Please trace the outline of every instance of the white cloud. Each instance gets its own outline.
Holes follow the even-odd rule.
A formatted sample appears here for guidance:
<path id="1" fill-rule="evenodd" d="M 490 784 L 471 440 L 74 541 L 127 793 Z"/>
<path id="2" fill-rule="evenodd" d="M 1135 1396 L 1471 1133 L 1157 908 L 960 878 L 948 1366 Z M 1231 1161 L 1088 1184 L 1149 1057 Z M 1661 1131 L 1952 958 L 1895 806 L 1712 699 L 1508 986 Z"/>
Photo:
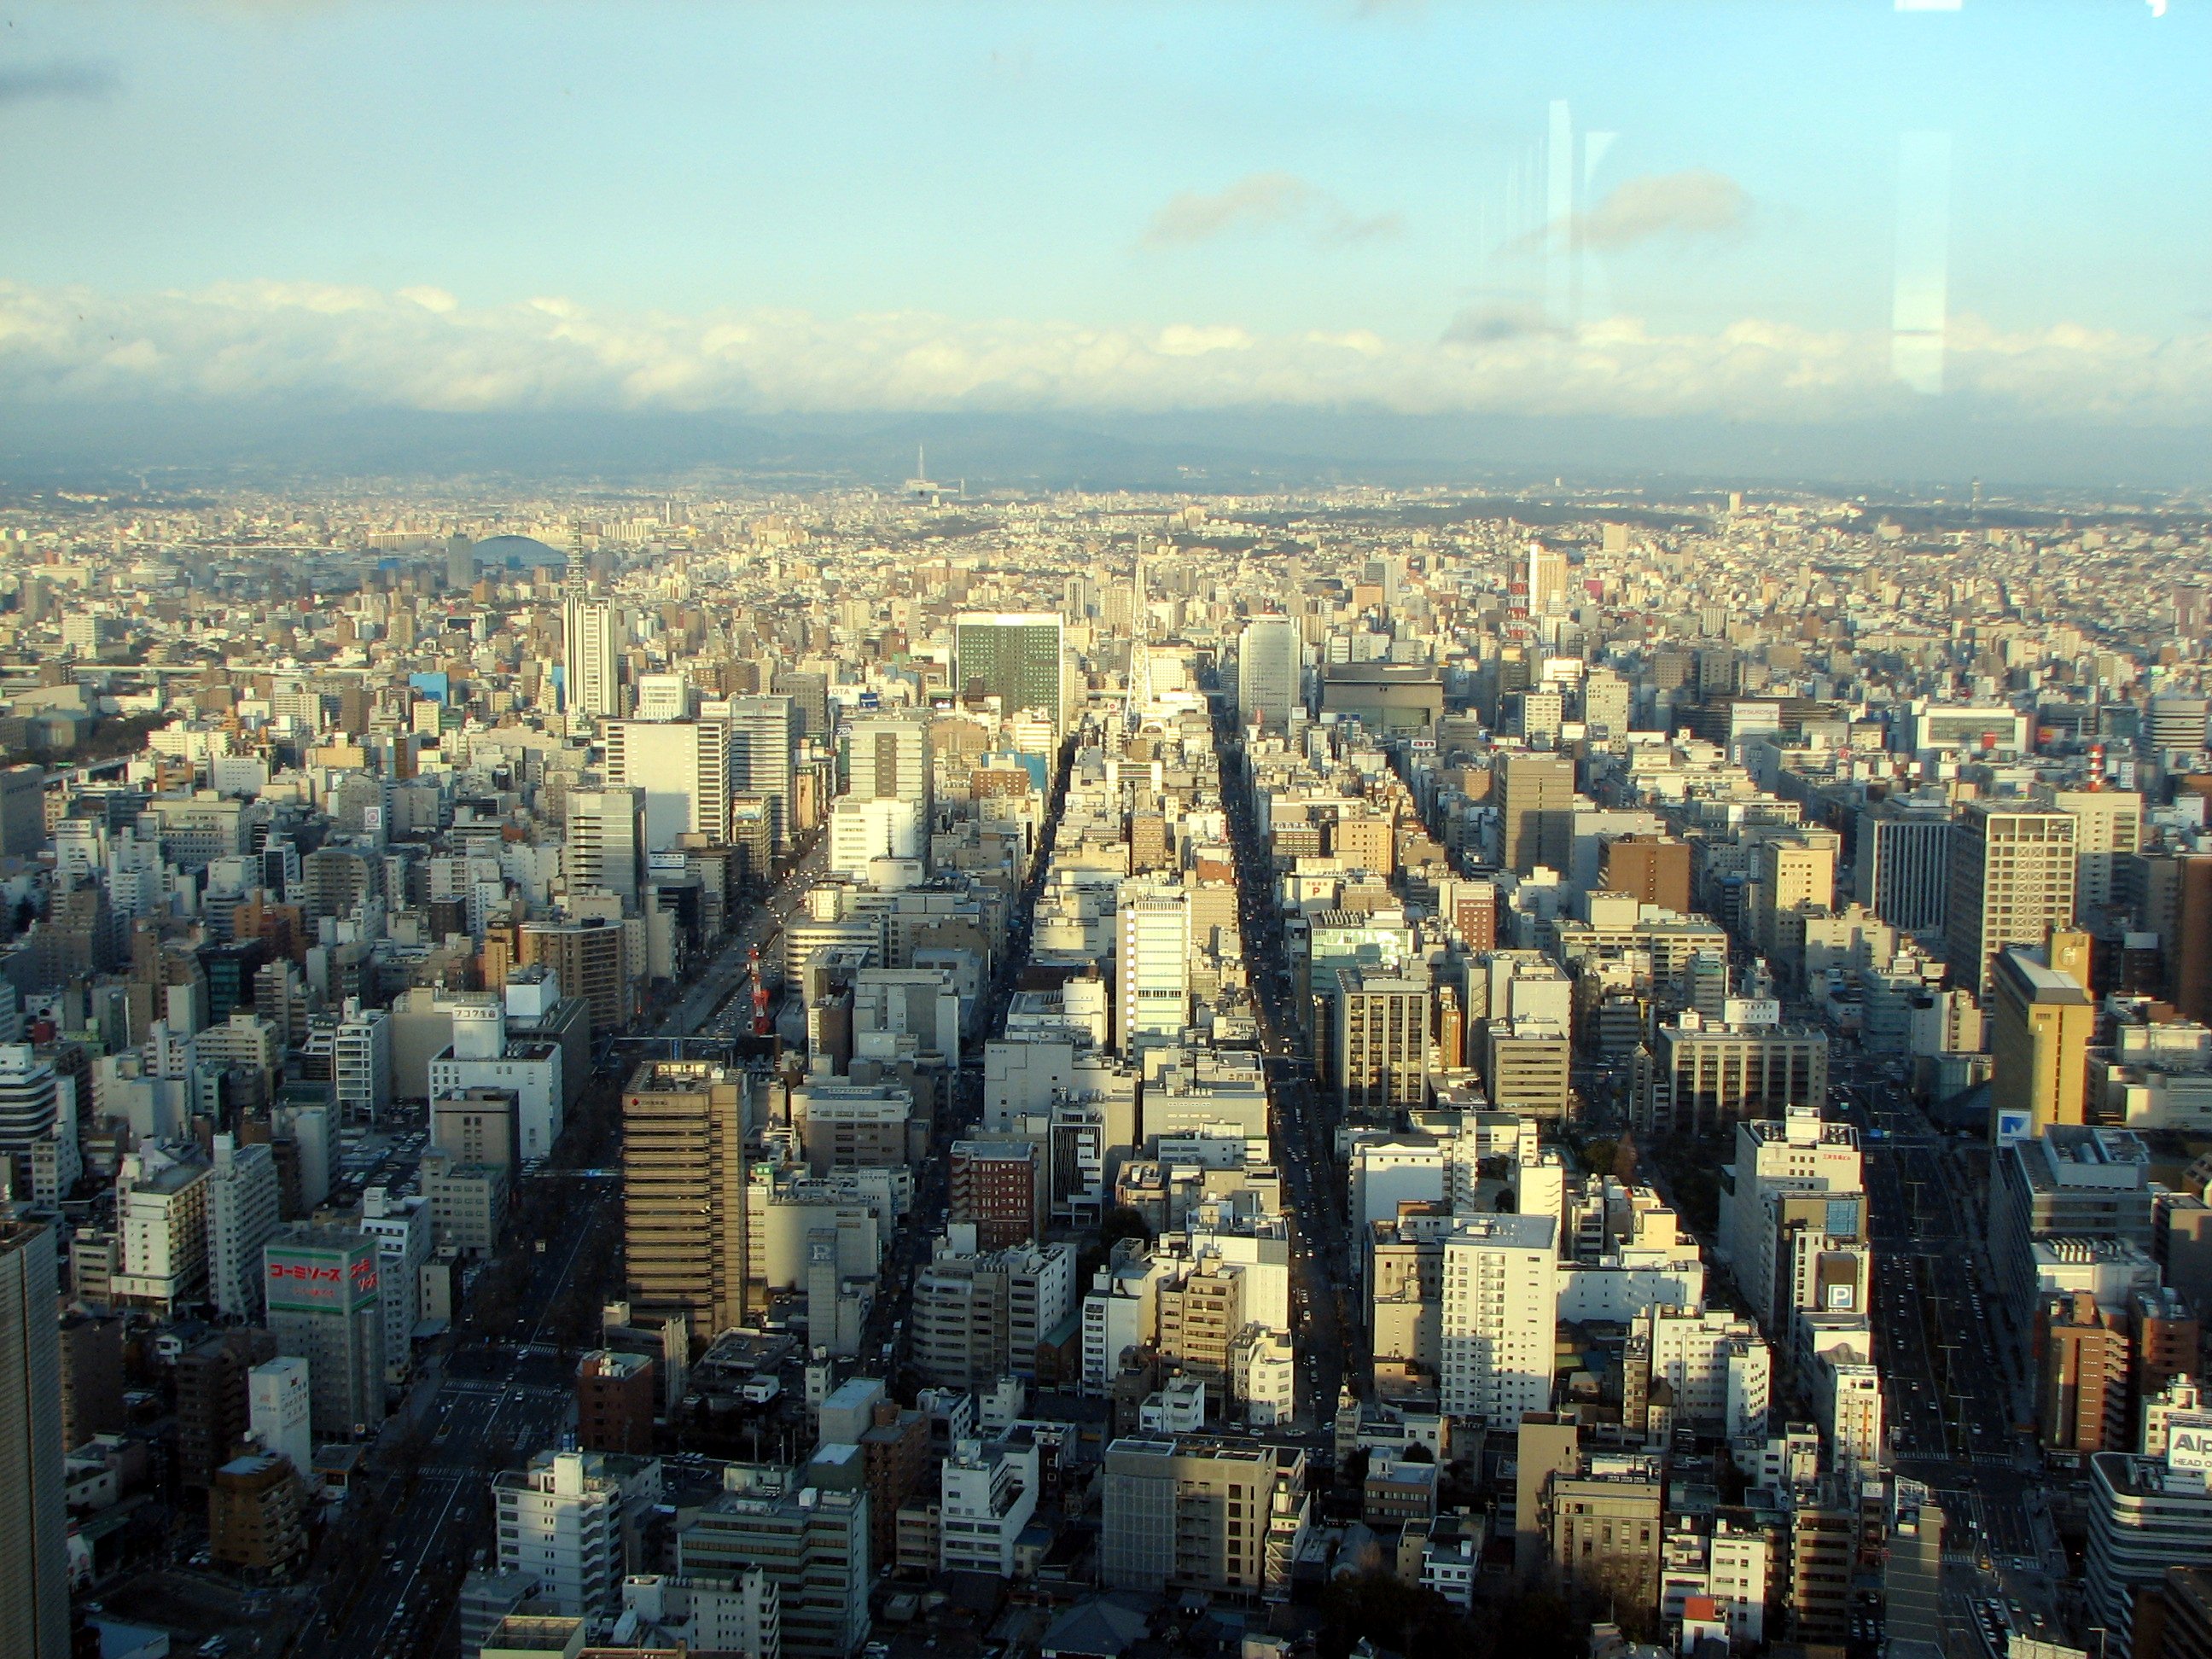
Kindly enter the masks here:
<path id="1" fill-rule="evenodd" d="M 1335 197 L 1300 177 L 1276 170 L 1248 174 L 1215 192 L 1181 191 L 1155 212 L 1140 240 L 1139 246 L 1155 251 L 1208 241 L 1228 234 L 1285 227 L 1298 228 L 1316 242 L 1346 246 L 1396 236 L 1404 229 L 1402 216 L 1394 211 L 1360 216 Z"/>
<path id="2" fill-rule="evenodd" d="M 1656 238 L 1731 234 L 1742 228 L 1750 207 L 1750 198 L 1734 179 L 1711 170 L 1692 169 L 1668 174 L 1644 175 L 1626 179 L 1581 217 L 1580 234 L 1586 245 L 1606 249 L 1620 249 Z"/>
<path id="3" fill-rule="evenodd" d="M 775 309 L 684 316 L 607 314 L 556 296 L 481 308 L 429 288 L 393 293 L 334 285 L 239 283 L 204 291 L 123 297 L 0 284 L 0 404 L 182 400 L 452 410 L 1002 411 L 1110 412 L 1250 406 L 1371 406 L 1399 411 L 1808 422 L 1878 416 L 1911 402 L 1890 377 L 1887 333 L 1817 331 L 1752 318 L 1711 333 L 1661 330 L 1630 316 L 1551 332 L 1516 317 L 1470 316 L 1437 341 L 1390 338 L 1364 330 L 1268 335 L 1216 320 L 1143 329 L 1016 321 L 964 322 L 916 312 L 830 318 Z M 2180 428 L 2212 422 L 2212 331 L 2160 339 L 2071 325 L 2013 332 L 1956 316 L 1949 325 L 1947 383 L 1977 415 Z"/>

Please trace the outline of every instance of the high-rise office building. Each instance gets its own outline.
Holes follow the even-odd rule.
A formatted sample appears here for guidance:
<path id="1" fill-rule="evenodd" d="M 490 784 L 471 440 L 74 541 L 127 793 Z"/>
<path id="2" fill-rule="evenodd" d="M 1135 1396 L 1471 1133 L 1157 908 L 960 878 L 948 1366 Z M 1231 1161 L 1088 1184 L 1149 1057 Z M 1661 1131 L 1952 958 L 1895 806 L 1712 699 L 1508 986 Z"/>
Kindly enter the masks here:
<path id="1" fill-rule="evenodd" d="M 727 841 L 731 782 L 731 727 L 725 719 L 609 720 L 601 730 L 605 750 L 605 779 L 611 788 L 633 787 L 641 793 L 644 851 L 660 852 L 673 847 L 680 835 L 697 831 L 717 843 Z"/>
<path id="2" fill-rule="evenodd" d="M 1540 866 L 1566 874 L 1571 862 L 1575 771 L 1571 759 L 1551 755 L 1515 752 L 1500 757 L 1495 780 L 1500 835 L 1500 865 L 1518 873 L 1528 874 Z"/>
<path id="3" fill-rule="evenodd" d="M 264 1282 L 262 1247 L 281 1228 L 281 1181 L 270 1144 L 237 1146 L 232 1134 L 223 1133 L 213 1137 L 213 1163 L 205 1185 L 210 1297 L 221 1316 L 252 1323 L 261 1314 Z"/>
<path id="4" fill-rule="evenodd" d="M 308 1361 L 313 1427 L 319 1437 L 344 1438 L 381 1422 L 385 1414 L 384 1325 L 378 1243 L 358 1231 L 300 1225 L 280 1231 L 264 1246 L 268 1324 L 281 1352 Z"/>
<path id="5" fill-rule="evenodd" d="M 1446 1240 L 1442 1296 L 1440 1386 L 1443 1410 L 1452 1416 L 1480 1418 L 1498 1430 L 1517 1426 L 1525 1414 L 1551 1408 L 1557 1307 L 1557 1218 L 1545 1214 L 1474 1216 L 1459 1220 Z"/>
<path id="6" fill-rule="evenodd" d="M 1064 732 L 1067 726 L 1064 655 L 1064 625 L 1058 613 L 961 613 L 954 622 L 953 689 L 957 696 L 998 697 L 1002 718 L 1009 719 L 1026 710 L 1042 711 L 1055 733 Z"/>
<path id="7" fill-rule="evenodd" d="M 1633 690 L 1629 681 L 1617 672 L 1601 667 L 1593 669 L 1584 676 L 1581 695 L 1581 714 L 1591 738 L 1623 738 L 1630 732 Z"/>
<path id="8" fill-rule="evenodd" d="M 2089 1455 L 2088 1527 L 2084 1569 L 2085 1615 L 2100 1628 L 2108 1659 L 2130 1659 L 2135 1650 L 2141 1592 L 2164 1583 L 2169 1567 L 2212 1559 L 2212 1481 L 2208 1481 L 2201 1432 L 2179 1451 L 2171 1445 L 2164 1460 L 2108 1449 Z"/>
<path id="9" fill-rule="evenodd" d="M 1287 617 L 1269 615 L 1253 617 L 1245 625 L 1238 647 L 1237 708 L 1240 719 L 1247 726 L 1255 723 L 1269 732 L 1285 732 L 1301 701 L 1301 642 L 1297 622 Z"/>
<path id="10" fill-rule="evenodd" d="M 2208 715 L 2212 715 L 2212 699 L 2192 696 L 2170 695 L 2152 698 L 2142 732 L 2144 750 L 2157 756 L 2172 752 L 2191 756 L 2205 749 L 2208 739 Z"/>
<path id="11" fill-rule="evenodd" d="M 648 795 L 641 787 L 618 787 L 570 792 L 565 799 L 566 830 L 563 848 L 563 874 L 570 891 L 604 890 L 623 898 L 626 908 L 635 908 L 642 897 L 648 836 Z M 624 722 L 610 722 L 610 730 L 618 730 Z"/>
<path id="12" fill-rule="evenodd" d="M 772 843 L 778 851 L 789 848 L 793 839 L 793 767 L 797 733 L 795 709 L 790 697 L 768 696 L 738 697 L 707 707 L 706 714 L 727 720 L 729 734 L 729 787 L 732 797 L 758 797 L 767 804 Z"/>
<path id="13" fill-rule="evenodd" d="M 847 795 L 832 801 L 829 825 L 828 872 L 857 880 L 867 879 L 870 864 L 878 858 L 921 860 L 927 852 L 927 832 L 921 808 L 915 803 L 902 799 Z"/>
<path id="14" fill-rule="evenodd" d="M 1639 1126 L 1660 1134 L 1703 1134 L 1746 1118 L 1776 1118 L 1797 1107 L 1824 1107 L 1827 1096 L 1829 1043 L 1826 1031 L 1810 1026 L 1740 1025 L 1715 1022 L 1687 1011 L 1656 1031 L 1648 1055 L 1638 1056 Z"/>
<path id="15" fill-rule="evenodd" d="M 1996 954 L 2009 946 L 2041 945 L 2053 930 L 2074 926 L 2077 861 L 2075 819 L 2056 808 L 1972 800 L 1966 805 L 1954 830 L 1947 898 L 1946 947 L 1951 981 L 1987 1000 Z"/>
<path id="16" fill-rule="evenodd" d="M 2143 797 L 2136 791 L 2094 789 L 2048 792 L 2049 804 L 2075 818 L 2077 866 L 2075 906 L 2083 917 L 2102 914 L 2115 902 L 2115 878 L 2125 860 L 2141 848 Z"/>
<path id="17" fill-rule="evenodd" d="M 1108 1588 L 1156 1593 L 1171 1588 L 1249 1597 L 1287 1586 L 1291 1559 L 1309 1513 L 1303 1449 L 1201 1438 L 1146 1437 L 1117 1438 L 1105 1449 L 1099 1554 L 1101 1579 Z"/>
<path id="18" fill-rule="evenodd" d="M 1332 971 L 1328 1073 L 1347 1111 L 1389 1113 L 1422 1103 L 1426 1088 L 1430 994 L 1426 983 L 1415 979 L 1338 968 Z"/>
<path id="19" fill-rule="evenodd" d="M 376 1122 L 391 1104 L 393 1082 L 392 1021 L 388 1008 L 363 1005 L 358 999 L 348 997 L 343 1008 L 333 1040 L 331 1065 L 336 1103 L 343 1119 Z"/>
<path id="20" fill-rule="evenodd" d="M 578 1450 L 537 1452 L 526 1469 L 504 1471 L 492 1483 L 497 1520 L 499 1570 L 525 1572 L 536 1580 L 538 1598 L 550 1610 L 569 1619 L 605 1613 L 616 1601 L 623 1578 L 623 1497 L 620 1482 L 607 1473 L 602 1454 Z"/>
<path id="21" fill-rule="evenodd" d="M 1855 860 L 1855 891 L 1859 902 L 1892 926 L 1906 932 L 1929 932 L 1944 926 L 1953 832 L 1948 802 L 1893 796 L 1861 810 L 1857 821 Z"/>
<path id="22" fill-rule="evenodd" d="M 0 1510 L 0 1651 L 29 1659 L 65 1659 L 71 1651 L 63 1461 L 57 1260 L 53 1233 L 44 1224 L 0 1221 L 0 1490 L 8 1495 Z"/>
<path id="23" fill-rule="evenodd" d="M 404 1381 L 410 1364 L 412 1332 L 420 1315 L 422 1269 L 428 1261 L 433 1249 L 433 1218 L 429 1200 L 421 1195 L 398 1195 L 380 1186 L 371 1186 L 363 1192 L 360 1225 L 362 1231 L 376 1241 L 379 1249 L 386 1375 L 393 1383 Z"/>
<path id="24" fill-rule="evenodd" d="M 1565 554 L 1532 540 L 1528 545 L 1527 580 L 1529 612 L 1533 616 L 1550 614 L 1565 608 L 1568 568 Z"/>
<path id="25" fill-rule="evenodd" d="M 933 796 L 930 741 L 925 718 L 919 714 L 884 714 L 861 718 L 847 727 L 845 737 L 847 770 L 845 795 L 861 800 L 890 799 L 915 804 L 927 818 Z"/>
<path id="26" fill-rule="evenodd" d="M 647 1061 L 634 1071 L 623 1093 L 624 1250 L 631 1303 L 649 1313 L 684 1312 L 695 1331 L 711 1336 L 743 1322 L 745 1302 L 746 1243 L 745 1086 L 741 1074 L 704 1061 Z"/>
<path id="27" fill-rule="evenodd" d="M 780 670 L 772 674 L 768 690 L 773 695 L 789 697 L 793 702 L 797 736 L 802 738 L 827 740 L 831 734 L 829 699 L 829 675 L 816 671 Z"/>
<path id="28" fill-rule="evenodd" d="M 872 1581 L 868 1492 L 807 1486 L 771 1485 L 725 1492 L 697 1510 L 678 1535 L 678 1571 L 685 1576 L 733 1579 L 755 1568 L 763 1570 L 778 1591 L 782 1653 L 786 1659 L 847 1659 L 858 1650 L 870 1631 L 869 1592 Z"/>
<path id="29" fill-rule="evenodd" d="M 1994 1143 L 2042 1134 L 2054 1124 L 2078 1125 L 2085 1121 L 2087 1046 L 2094 1037 L 2097 1009 L 2088 991 L 2089 939 L 2081 933 L 2055 933 L 2045 947 L 2011 947 L 1996 954 L 1988 1009 L 1992 1054 L 1990 1087 L 1991 1133 Z"/>
<path id="30" fill-rule="evenodd" d="M 308 1361 L 297 1356 L 281 1356 L 250 1368 L 246 1374 L 249 1395 L 249 1427 L 270 1451 L 284 1455 L 304 1479 L 313 1469 L 312 1389 Z"/>
<path id="31" fill-rule="evenodd" d="M 0 1044 L 0 1156 L 15 1160 L 13 1190 L 23 1194 L 30 1192 L 29 1168 L 32 1146 L 52 1130 L 58 1116 L 58 1083 L 52 1061 L 40 1057 L 30 1043 Z"/>
<path id="32" fill-rule="evenodd" d="M 2166 998 L 2185 1018 L 2212 1024 L 2212 853 L 2180 852 L 2140 855 L 2131 860 L 2133 881 L 2141 892 L 2141 923 L 2159 937 Z"/>
<path id="33" fill-rule="evenodd" d="M 1190 947 L 1188 892 L 1176 885 L 1131 882 L 1123 884 L 1116 930 L 1116 1029 L 1122 1054 L 1132 1057 L 1146 1048 L 1179 1041 L 1188 1018 Z"/>
<path id="34" fill-rule="evenodd" d="M 619 717 L 622 711 L 617 668 L 619 616 L 611 600 L 587 599 L 580 592 L 571 592 L 563 604 L 563 658 L 567 709 L 572 720 L 593 720 Z"/>

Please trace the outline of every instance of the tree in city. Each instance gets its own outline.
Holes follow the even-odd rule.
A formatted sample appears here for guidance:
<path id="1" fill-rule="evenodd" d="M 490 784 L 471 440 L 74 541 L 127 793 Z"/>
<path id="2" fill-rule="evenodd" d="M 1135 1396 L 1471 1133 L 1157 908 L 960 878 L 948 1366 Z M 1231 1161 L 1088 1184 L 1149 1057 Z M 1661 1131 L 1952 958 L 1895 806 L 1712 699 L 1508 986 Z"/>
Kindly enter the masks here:
<path id="1" fill-rule="evenodd" d="M 1323 1592 L 1319 1650 L 1324 1659 L 1341 1659 L 1363 1638 L 1407 1655 L 1444 1654 L 1464 1649 L 1470 1635 L 1466 1619 L 1452 1603 L 1434 1591 L 1410 1584 L 1380 1566 L 1337 1575 Z"/>
<path id="2" fill-rule="evenodd" d="M 1115 1243 L 1124 1238 L 1136 1238 L 1149 1245 L 1154 1239 L 1153 1231 L 1142 1214 L 1133 1207 L 1117 1206 L 1107 1211 L 1102 1221 L 1101 1230 L 1103 1244 L 1109 1252 Z"/>

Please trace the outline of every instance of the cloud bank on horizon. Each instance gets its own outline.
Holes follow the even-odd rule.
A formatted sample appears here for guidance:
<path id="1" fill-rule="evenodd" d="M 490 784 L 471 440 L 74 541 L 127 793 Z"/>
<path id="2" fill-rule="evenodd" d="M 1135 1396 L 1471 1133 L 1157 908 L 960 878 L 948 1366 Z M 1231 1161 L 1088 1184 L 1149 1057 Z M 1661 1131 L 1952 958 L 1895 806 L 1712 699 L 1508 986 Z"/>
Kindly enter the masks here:
<path id="1" fill-rule="evenodd" d="M 827 317 L 787 310 L 613 314 L 556 297 L 476 308 L 432 286 L 399 289 L 263 282 L 131 296 L 0 283 L 0 398 L 20 405 L 193 402 L 241 407 L 279 404 L 463 412 L 612 410 L 754 414 L 902 411 L 1137 413 L 1251 407 L 1369 407 L 1409 415 L 1485 414 L 1650 419 L 1704 416 L 1797 424 L 1880 417 L 1913 403 L 1892 376 L 1887 331 L 1823 331 L 1751 319 L 1711 332 L 1656 328 L 1623 314 L 1562 331 L 1471 313 L 1437 340 L 1393 340 L 1365 330 L 1270 334 L 1205 321 L 1147 328 L 956 319 L 918 311 Z M 2014 331 L 1959 317 L 1948 338 L 1954 402 L 1981 416 L 2126 428 L 2190 428 L 2212 422 L 2212 331 L 2164 340 L 2069 324 Z"/>

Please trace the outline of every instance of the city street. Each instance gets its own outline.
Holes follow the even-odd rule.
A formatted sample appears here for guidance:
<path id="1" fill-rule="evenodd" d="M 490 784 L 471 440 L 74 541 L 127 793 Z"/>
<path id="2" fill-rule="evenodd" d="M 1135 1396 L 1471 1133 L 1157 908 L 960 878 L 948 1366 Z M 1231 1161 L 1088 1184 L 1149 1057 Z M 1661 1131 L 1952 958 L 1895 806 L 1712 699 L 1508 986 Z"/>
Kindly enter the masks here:
<path id="1" fill-rule="evenodd" d="M 1838 1052 L 1832 1077 L 1836 1109 L 1860 1129 L 1869 1198 L 1876 1271 L 1874 1310 L 1896 1474 L 1933 1487 L 1946 1514 L 1946 1596 L 1959 1640 L 1973 1628 L 1972 1606 L 1992 1597 L 2019 1608 L 2007 1616 L 2027 1634 L 2047 1638 L 2058 1615 L 2055 1587 L 2064 1565 L 2044 1504 L 2042 1458 L 2019 1424 L 2024 1420 L 2016 1357 L 1992 1287 L 1984 1242 L 1966 1222 L 1974 1207 L 1956 1153 L 1911 1102 L 1892 1061 Z"/>
<path id="2" fill-rule="evenodd" d="M 1347 1374 L 1356 1379 L 1364 1368 L 1364 1322 L 1353 1317 L 1349 1301 L 1354 1247 L 1347 1234 L 1341 1174 L 1332 1152 L 1332 1120 L 1300 1049 L 1267 855 L 1253 819 L 1243 758 L 1226 725 L 1218 725 L 1223 792 L 1233 837 L 1244 950 L 1258 1007 L 1261 1051 L 1271 1097 L 1273 1146 L 1284 1182 L 1292 1245 L 1293 1315 L 1297 1325 L 1298 1368 L 1296 1424 L 1320 1439 L 1332 1431 L 1337 1400 Z"/>

